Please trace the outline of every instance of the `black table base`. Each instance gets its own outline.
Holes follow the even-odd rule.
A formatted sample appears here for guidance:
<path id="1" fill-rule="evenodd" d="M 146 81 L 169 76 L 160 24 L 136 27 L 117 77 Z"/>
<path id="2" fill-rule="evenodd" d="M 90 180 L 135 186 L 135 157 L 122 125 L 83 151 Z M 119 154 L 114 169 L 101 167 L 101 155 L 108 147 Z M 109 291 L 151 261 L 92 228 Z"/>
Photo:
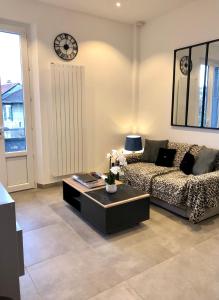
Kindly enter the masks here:
<path id="1" fill-rule="evenodd" d="M 109 206 L 109 202 L 105 207 L 101 205 L 96 201 L 92 200 L 89 196 L 97 194 L 97 190 L 86 193 L 82 193 L 77 190 L 71 186 L 64 182 L 63 183 L 63 199 L 73 207 L 80 214 L 83 219 L 87 221 L 96 228 L 96 229 L 105 234 L 111 234 L 134 226 L 144 221 L 149 219 L 149 213 L 150 201 L 148 197 L 136 200 L 131 200 L 130 202 L 126 202 L 112 200 L 112 203 L 116 205 Z M 120 188 L 124 190 L 124 194 L 127 188 L 127 195 L 131 194 L 133 198 L 139 196 L 140 192 L 136 191 L 136 196 L 133 190 L 130 190 L 130 187 L 124 185 Z M 105 195 L 103 201 L 106 201 L 106 197 L 109 201 L 110 197 L 116 199 L 116 195 Z M 102 194 L 104 190 L 100 191 Z"/>

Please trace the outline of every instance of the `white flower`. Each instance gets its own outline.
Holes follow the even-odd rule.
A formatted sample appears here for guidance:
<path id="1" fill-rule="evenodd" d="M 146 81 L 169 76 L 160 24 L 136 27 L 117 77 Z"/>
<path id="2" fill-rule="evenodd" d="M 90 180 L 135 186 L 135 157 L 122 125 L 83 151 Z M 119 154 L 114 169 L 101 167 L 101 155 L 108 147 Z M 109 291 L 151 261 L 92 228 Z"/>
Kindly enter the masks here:
<path id="1" fill-rule="evenodd" d="M 111 153 L 108 153 L 106 157 L 108 159 L 110 159 L 112 157 Z"/>
<path id="2" fill-rule="evenodd" d="M 125 161 L 121 164 L 119 164 L 123 167 L 126 167 L 128 165 L 127 161 Z"/>
<path id="3" fill-rule="evenodd" d="M 112 150 L 112 158 L 113 156 L 114 160 L 118 160 L 117 159 L 119 155 L 118 151 L 116 150 Z"/>
<path id="4" fill-rule="evenodd" d="M 120 154 L 117 159 L 119 162 L 120 166 L 127 166 L 127 164 L 126 157 L 122 154 Z"/>
<path id="5" fill-rule="evenodd" d="M 115 166 L 111 168 L 110 171 L 115 175 L 117 175 L 120 171 L 121 170 L 119 166 Z"/>

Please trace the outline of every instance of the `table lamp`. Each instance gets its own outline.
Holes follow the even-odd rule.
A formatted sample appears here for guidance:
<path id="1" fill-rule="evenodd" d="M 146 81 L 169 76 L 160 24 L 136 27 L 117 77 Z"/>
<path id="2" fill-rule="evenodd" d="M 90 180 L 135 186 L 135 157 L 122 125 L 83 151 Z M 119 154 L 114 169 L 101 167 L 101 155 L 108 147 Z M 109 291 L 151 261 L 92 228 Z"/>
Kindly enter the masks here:
<path id="1" fill-rule="evenodd" d="M 138 135 L 129 135 L 126 137 L 125 146 L 125 150 L 134 152 L 142 150 L 142 140 L 140 136 Z"/>

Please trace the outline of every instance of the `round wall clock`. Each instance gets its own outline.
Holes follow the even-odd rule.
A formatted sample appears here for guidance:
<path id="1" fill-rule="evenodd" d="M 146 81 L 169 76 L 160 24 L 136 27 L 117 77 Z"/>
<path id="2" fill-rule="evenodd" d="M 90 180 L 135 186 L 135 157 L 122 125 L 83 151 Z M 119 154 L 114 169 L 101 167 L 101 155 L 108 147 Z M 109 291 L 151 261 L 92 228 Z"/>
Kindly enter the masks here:
<path id="1" fill-rule="evenodd" d="M 183 75 L 188 75 L 189 63 L 189 56 L 183 56 L 180 61 L 180 69 Z M 192 69 L 192 62 L 190 59 L 190 73 Z"/>
<path id="2" fill-rule="evenodd" d="M 62 59 L 68 61 L 73 60 L 76 56 L 78 52 L 78 45 L 75 39 L 69 34 L 65 33 L 61 33 L 55 38 L 54 43 L 54 48 L 57 55 Z"/>

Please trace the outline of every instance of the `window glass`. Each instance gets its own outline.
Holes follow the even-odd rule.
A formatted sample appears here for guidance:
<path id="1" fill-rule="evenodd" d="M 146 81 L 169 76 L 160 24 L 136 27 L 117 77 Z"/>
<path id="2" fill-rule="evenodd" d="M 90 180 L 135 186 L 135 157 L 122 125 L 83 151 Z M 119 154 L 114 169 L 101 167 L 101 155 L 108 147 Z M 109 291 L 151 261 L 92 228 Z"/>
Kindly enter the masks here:
<path id="1" fill-rule="evenodd" d="M 3 114 L 4 137 L 5 141 L 5 152 L 10 152 L 25 151 L 26 149 L 25 119 L 24 110 L 24 98 L 23 93 L 22 68 L 20 38 L 19 34 L 15 34 L 0 32 L 0 67 L 1 89 L 2 108 Z"/>

